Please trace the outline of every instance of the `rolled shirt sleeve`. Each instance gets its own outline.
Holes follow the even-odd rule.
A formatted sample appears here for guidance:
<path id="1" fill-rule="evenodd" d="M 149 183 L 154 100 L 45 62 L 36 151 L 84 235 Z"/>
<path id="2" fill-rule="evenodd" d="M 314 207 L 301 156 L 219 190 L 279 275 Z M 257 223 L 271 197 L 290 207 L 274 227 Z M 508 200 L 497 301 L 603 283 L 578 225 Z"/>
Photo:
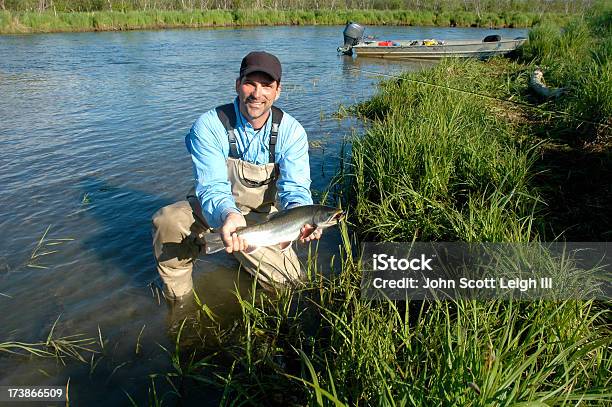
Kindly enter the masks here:
<path id="1" fill-rule="evenodd" d="M 231 186 L 227 176 L 226 160 L 228 155 L 229 145 L 228 147 L 226 132 L 216 115 L 214 108 L 200 117 L 194 124 L 185 138 L 186 146 L 192 158 L 194 176 L 196 183 L 196 194 L 201 204 L 203 217 L 211 228 L 220 228 L 229 212 L 240 212 L 232 195 Z"/>

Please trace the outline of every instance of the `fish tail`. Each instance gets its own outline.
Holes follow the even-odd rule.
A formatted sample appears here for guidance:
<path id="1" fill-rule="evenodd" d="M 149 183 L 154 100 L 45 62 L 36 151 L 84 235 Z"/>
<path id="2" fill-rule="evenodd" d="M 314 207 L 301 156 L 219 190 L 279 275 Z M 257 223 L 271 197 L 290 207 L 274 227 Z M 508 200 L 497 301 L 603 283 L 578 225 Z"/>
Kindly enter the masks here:
<path id="1" fill-rule="evenodd" d="M 217 233 L 208 233 L 204 235 L 205 245 L 205 250 L 206 254 L 210 254 L 218 252 L 224 249 L 225 246 L 221 237 L 221 234 Z"/>

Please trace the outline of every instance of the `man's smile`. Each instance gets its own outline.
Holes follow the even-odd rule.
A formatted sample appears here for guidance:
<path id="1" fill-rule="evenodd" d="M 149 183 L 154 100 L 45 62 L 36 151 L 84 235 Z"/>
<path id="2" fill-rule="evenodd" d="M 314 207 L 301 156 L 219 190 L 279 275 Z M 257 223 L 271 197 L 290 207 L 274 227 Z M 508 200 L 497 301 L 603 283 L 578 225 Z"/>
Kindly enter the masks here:
<path id="1" fill-rule="evenodd" d="M 236 90 L 240 104 L 239 108 L 244 116 L 254 127 L 259 128 L 264 124 L 268 117 L 268 113 L 274 102 L 278 99 L 281 90 L 279 82 L 272 79 L 269 75 L 264 72 L 253 72 L 245 76 L 236 80 Z"/>

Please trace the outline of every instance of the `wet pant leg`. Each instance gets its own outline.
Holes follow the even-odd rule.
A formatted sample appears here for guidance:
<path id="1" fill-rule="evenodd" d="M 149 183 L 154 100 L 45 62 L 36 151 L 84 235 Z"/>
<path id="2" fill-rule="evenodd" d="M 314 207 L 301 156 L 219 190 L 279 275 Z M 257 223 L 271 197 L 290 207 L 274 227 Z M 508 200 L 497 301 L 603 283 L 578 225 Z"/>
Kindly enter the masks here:
<path id="1" fill-rule="evenodd" d="M 192 277 L 193 264 L 200 252 L 199 237 L 209 229 L 199 220 L 194 217 L 192 208 L 188 201 L 180 201 L 164 207 L 157 211 L 152 218 L 153 228 L 153 247 L 158 271 L 164 283 L 164 293 L 171 298 L 177 298 L 191 292 L 193 286 Z"/>

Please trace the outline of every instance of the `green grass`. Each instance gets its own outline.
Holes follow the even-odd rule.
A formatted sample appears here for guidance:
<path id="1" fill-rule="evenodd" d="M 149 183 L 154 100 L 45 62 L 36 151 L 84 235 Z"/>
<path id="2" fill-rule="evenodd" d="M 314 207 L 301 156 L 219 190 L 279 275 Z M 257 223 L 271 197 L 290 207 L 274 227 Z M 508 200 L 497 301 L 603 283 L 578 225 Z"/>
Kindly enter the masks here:
<path id="1" fill-rule="evenodd" d="M 534 159 L 531 145 L 522 141 L 526 138 L 521 128 L 505 118 L 496 102 L 472 94 L 462 93 L 447 88 L 464 88 L 467 83 L 471 92 L 502 96 L 510 92 L 505 83 L 493 76 L 497 74 L 505 75 L 501 64 L 487 66 L 477 61 L 445 61 L 429 71 L 384 83 L 380 93 L 357 108 L 357 112 L 373 120 L 365 135 L 354 140 L 352 159 L 354 210 L 359 228 L 368 235 L 384 241 L 438 240 L 447 241 L 529 241 L 535 232 L 530 226 L 536 221 L 535 212 L 538 208 L 538 198 L 530 183 L 530 167 Z M 414 81 L 433 83 L 438 87 L 428 86 Z"/>
<path id="2" fill-rule="evenodd" d="M 50 238 L 47 236 L 51 228 L 51 225 L 49 225 L 39 240 L 31 255 L 29 260 L 26 265 L 27 267 L 43 269 L 48 267 L 39 263 L 39 258 L 57 253 L 60 250 L 57 250 L 56 246 L 61 245 L 74 240 L 73 238 Z"/>
<path id="3" fill-rule="evenodd" d="M 180 333 L 172 359 L 176 372 L 159 378 L 177 384 L 205 385 L 209 394 L 216 386 L 221 405 L 231 402 L 258 405 L 464 405 L 473 406 L 512 405 L 530 402 L 534 405 L 604 405 L 612 399 L 610 388 L 611 357 L 610 308 L 590 301 L 481 301 L 412 302 L 369 301 L 360 297 L 361 268 L 352 249 L 347 228 L 343 227 L 343 245 L 339 254 L 342 261 L 342 272 L 325 279 L 310 263 L 309 272 L 310 278 L 303 289 L 273 296 L 259 295 L 238 298 L 243 310 L 242 320 L 229 329 L 219 330 L 215 337 L 203 337 L 202 348 L 189 355 L 180 345 Z M 167 394 L 159 395 L 156 400 L 178 395 L 174 389 Z"/>
<path id="4" fill-rule="evenodd" d="M 10 341 L 0 342 L 0 354 L 3 353 L 22 356 L 53 357 L 65 365 L 65 358 L 74 359 L 87 364 L 84 354 L 93 354 L 98 352 L 91 347 L 96 344 L 95 339 L 86 337 L 82 334 L 77 334 L 62 336 L 56 335 L 55 329 L 60 317 L 58 317 L 53 324 L 45 341 L 37 342 L 30 342 Z"/>
<path id="5" fill-rule="evenodd" d="M 550 24 L 541 25 L 530 32 L 529 41 L 522 51 L 522 59 L 529 63 L 537 64 L 544 68 L 547 85 L 566 88 L 567 96 L 553 103 L 555 108 L 597 122 L 604 121 L 612 116 L 612 8 L 609 7 L 583 20 L 576 20 L 567 25 L 564 29 Z"/>
<path id="6" fill-rule="evenodd" d="M 543 15 L 528 12 L 514 13 L 478 13 L 464 11 L 450 12 L 391 10 L 274 10 L 239 9 L 235 10 L 152 10 L 130 11 L 55 12 L 51 11 L 33 12 L 0 11 L 0 34 L 75 31 L 102 31 L 171 28 L 197 28 L 221 26 L 282 25 L 342 25 L 352 20 L 367 25 L 457 26 L 506 27 L 529 27 L 542 21 L 558 22 L 568 21 L 569 15 L 557 13 L 547 13 Z"/>

